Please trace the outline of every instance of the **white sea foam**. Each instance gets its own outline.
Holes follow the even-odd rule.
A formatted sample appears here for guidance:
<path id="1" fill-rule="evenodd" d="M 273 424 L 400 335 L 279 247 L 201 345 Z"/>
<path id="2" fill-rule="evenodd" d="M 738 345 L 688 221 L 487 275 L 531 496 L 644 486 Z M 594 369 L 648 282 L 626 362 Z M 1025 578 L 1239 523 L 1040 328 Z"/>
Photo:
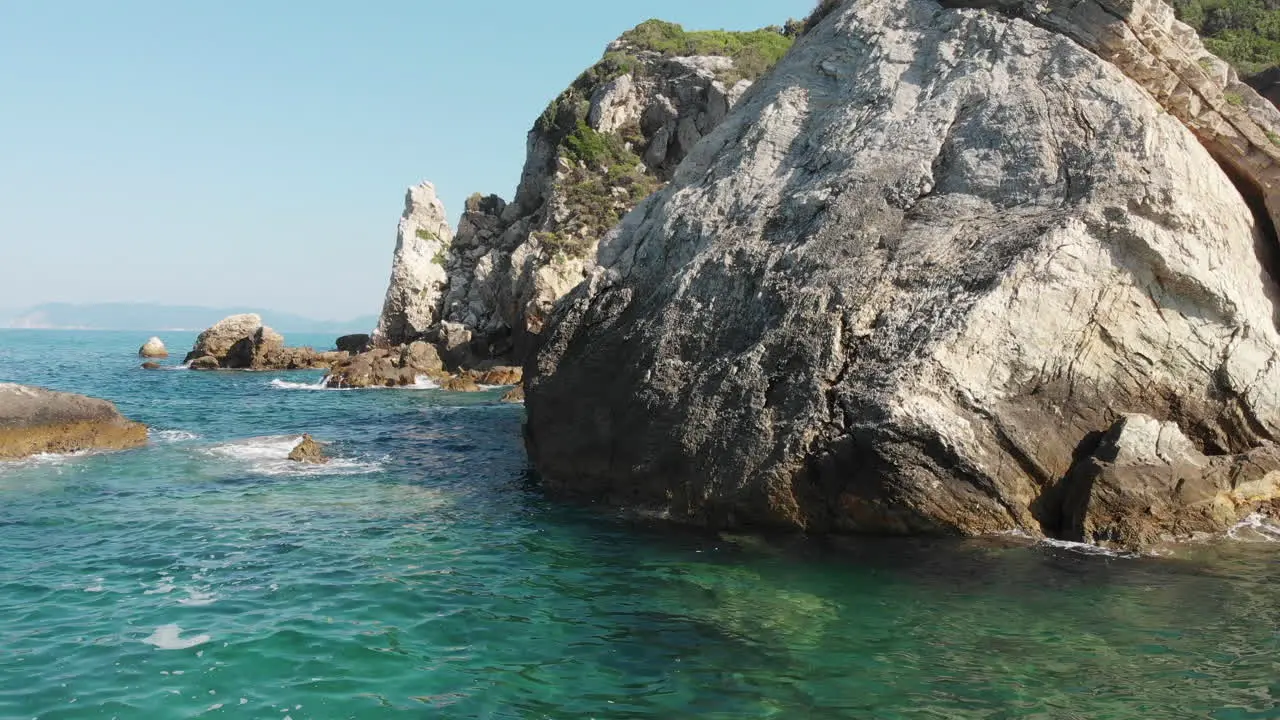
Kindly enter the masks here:
<path id="1" fill-rule="evenodd" d="M 1280 520 L 1259 514 L 1253 514 L 1246 518 L 1227 532 L 1227 536 L 1234 540 L 1249 542 L 1280 542 Z"/>
<path id="2" fill-rule="evenodd" d="M 253 473 L 270 476 L 284 475 L 301 476 L 326 475 L 356 475 L 377 472 L 382 469 L 382 463 L 348 458 L 333 458 L 326 464 L 309 464 L 290 461 L 287 456 L 301 440 L 301 435 L 257 437 L 214 446 L 201 451 L 207 455 L 231 460 L 244 465 Z"/>
<path id="3" fill-rule="evenodd" d="M 159 627 L 148 637 L 141 642 L 152 645 L 161 650 L 176 650 L 192 648 L 210 641 L 211 637 L 205 633 L 185 638 L 181 637 L 182 630 L 177 624 L 172 624 Z"/>
<path id="4" fill-rule="evenodd" d="M 292 382 L 280 379 L 274 379 L 269 384 L 272 388 L 291 390 L 326 390 L 323 377 L 322 379 L 313 383 L 306 383 Z"/>
<path id="5" fill-rule="evenodd" d="M 326 386 L 324 378 L 312 383 L 293 382 L 280 379 L 274 379 L 269 384 L 272 388 L 287 390 L 295 390 L 314 391 L 319 390 L 342 391 L 367 390 L 425 390 L 438 389 L 439 385 L 426 375 L 420 375 L 415 378 L 414 384 L 405 386 L 392 387 L 378 386 L 367 388 L 331 388 Z"/>
<path id="6" fill-rule="evenodd" d="M 1140 558 L 1141 554 L 1129 551 L 1107 548 L 1092 544 L 1047 538 L 1039 540 L 1037 545 L 1067 550 L 1085 555 L 1124 558 Z"/>
<path id="7" fill-rule="evenodd" d="M 179 604 L 190 606 L 205 606 L 213 604 L 217 600 L 216 596 L 212 593 L 194 589 L 187 589 L 188 597 L 183 599 L 179 600 Z"/>
<path id="8" fill-rule="evenodd" d="M 150 437 L 154 442 L 172 443 L 183 442 L 198 439 L 199 435 L 185 430 L 169 429 L 163 430 L 150 430 Z"/>
<path id="9" fill-rule="evenodd" d="M 1045 547 L 1065 550 L 1085 555 L 1124 558 L 1137 558 L 1143 556 L 1134 552 L 1107 548 L 1092 544 L 1036 536 L 1018 528 L 996 534 L 1000 536 L 1019 538 L 1027 541 L 1038 547 Z"/>
<path id="10" fill-rule="evenodd" d="M 163 576 L 157 583 L 155 587 L 149 589 L 144 591 L 144 595 L 163 594 L 167 594 L 173 591 L 177 587 L 173 584 L 174 576 Z"/>
<path id="11" fill-rule="evenodd" d="M 84 588 L 83 592 L 94 593 L 100 593 L 105 591 L 105 588 L 103 584 L 104 578 L 96 578 L 94 584 Z"/>

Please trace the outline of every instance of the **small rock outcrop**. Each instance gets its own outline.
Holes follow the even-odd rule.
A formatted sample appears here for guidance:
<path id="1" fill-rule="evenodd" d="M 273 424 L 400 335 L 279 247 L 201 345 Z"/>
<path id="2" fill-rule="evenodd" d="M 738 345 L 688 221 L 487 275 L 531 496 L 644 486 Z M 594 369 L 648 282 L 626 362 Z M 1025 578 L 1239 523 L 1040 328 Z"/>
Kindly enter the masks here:
<path id="1" fill-rule="evenodd" d="M 342 351 L 354 355 L 367 351 L 370 347 L 372 338 L 367 334 L 353 334 L 340 337 L 336 340 L 335 346 L 338 351 Z"/>
<path id="2" fill-rule="evenodd" d="M 511 403 L 523 403 L 525 400 L 525 393 L 522 385 L 517 385 L 502 396 L 502 402 Z"/>
<path id="3" fill-rule="evenodd" d="M 393 348 L 375 348 L 338 363 L 325 378 L 326 387 L 333 388 L 403 387 L 415 384 L 419 376 L 440 379 L 449 376 L 435 347 L 425 342 L 417 341 L 404 346 Z"/>
<path id="4" fill-rule="evenodd" d="M 1201 453 L 1173 422 L 1162 422 L 1146 415 L 1128 415 L 1117 422 L 1101 441 L 1097 450 L 1076 465 L 1066 480 L 1063 535 L 1069 539 L 1138 550 L 1159 543 L 1225 532 L 1255 512 L 1280 510 L 1280 448 L 1268 443 L 1239 454 L 1209 457 Z"/>
<path id="5" fill-rule="evenodd" d="M 298 444 L 291 451 L 287 457 L 290 461 L 308 464 L 327 464 L 329 460 L 320 444 L 316 442 L 310 434 L 304 434 Z"/>
<path id="6" fill-rule="evenodd" d="M 145 362 L 141 364 L 141 369 L 152 370 L 157 370 L 162 368 L 161 364 L 154 362 Z"/>
<path id="7" fill-rule="evenodd" d="M 111 402 L 79 395 L 8 383 L 0 383 L 0 460 L 15 459 L 43 453 L 65 453 L 89 450 L 113 450 L 131 448 L 145 444 L 147 440 L 147 427 L 124 418 Z"/>
<path id="8" fill-rule="evenodd" d="M 434 186 L 429 181 L 408 189 L 405 200 L 405 210 L 399 225 L 391 277 L 382 312 L 372 341 L 379 346 L 398 345 L 416 340 L 439 320 L 439 305 L 448 281 L 445 269 L 447 252 L 453 236 L 443 204 L 437 197 Z"/>
<path id="9" fill-rule="evenodd" d="M 1225 492 L 1236 511 L 1265 496 L 1267 448 L 1280 437 L 1280 293 L 1270 212 L 1273 108 L 1218 67 L 1164 5 L 1146 0 L 1060 2 L 862 0 L 839 4 L 687 155 L 667 187 L 640 205 L 600 245 L 591 277 L 558 305 L 537 354 L 526 364 L 527 446 L 544 484 L 553 491 L 666 513 L 672 519 L 717 526 L 766 525 L 814 531 L 977 534 L 1008 531 L 1142 540 L 1158 533 L 1179 534 L 1192 498 L 1167 498 L 1168 511 L 1143 525 L 1118 507 L 1168 496 L 1166 485 L 1114 463 L 1081 482 L 1077 465 L 1121 417 L 1140 413 L 1175 425 L 1209 463 L 1194 483 L 1216 508 Z"/>
<path id="10" fill-rule="evenodd" d="M 163 342 L 157 337 L 152 337 L 138 350 L 138 356 L 146 358 L 167 358 L 169 354 Z"/>
<path id="11" fill-rule="evenodd" d="M 261 317 L 255 314 L 243 314 L 225 318 L 199 335 L 193 348 L 186 356 L 184 362 L 189 368 L 197 370 L 224 369 L 275 370 L 326 369 L 349 357 L 347 352 L 319 352 L 307 347 L 286 347 L 283 336 L 263 323 Z"/>

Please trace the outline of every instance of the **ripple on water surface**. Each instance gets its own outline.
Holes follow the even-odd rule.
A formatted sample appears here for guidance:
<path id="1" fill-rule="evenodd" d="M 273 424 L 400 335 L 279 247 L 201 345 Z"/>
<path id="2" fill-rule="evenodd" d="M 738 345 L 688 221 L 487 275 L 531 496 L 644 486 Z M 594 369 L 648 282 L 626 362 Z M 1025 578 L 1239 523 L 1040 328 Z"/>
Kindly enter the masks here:
<path id="1" fill-rule="evenodd" d="M 440 392 L 288 392 L 271 382 L 315 382 L 317 375 L 144 373 L 131 356 L 143 337 L 109 334 L 0 336 L 0 378 L 49 384 L 41 357 L 58 357 L 79 390 L 110 398 L 157 430 L 149 447 L 127 453 L 39 459 L 0 468 L 0 718 L 360 717 L 1039 718 L 1265 718 L 1280 715 L 1280 566 L 1274 561 L 1280 530 L 1261 517 L 1239 526 L 1235 542 L 1206 542 L 1157 557 L 1104 556 L 1014 537 L 974 541 L 848 539 L 823 542 L 687 533 L 553 504 L 531 490 L 520 438 L 523 409 L 497 403 L 500 392 L 463 396 Z M 283 459 L 302 431 L 327 441 L 337 463 L 326 469 L 297 468 Z"/>

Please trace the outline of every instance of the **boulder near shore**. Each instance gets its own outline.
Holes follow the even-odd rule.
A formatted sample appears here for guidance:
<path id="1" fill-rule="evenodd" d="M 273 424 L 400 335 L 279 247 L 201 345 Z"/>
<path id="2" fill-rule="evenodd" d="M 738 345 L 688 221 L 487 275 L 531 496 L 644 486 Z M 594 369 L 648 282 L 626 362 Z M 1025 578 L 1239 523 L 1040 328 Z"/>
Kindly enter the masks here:
<path id="1" fill-rule="evenodd" d="M 0 460 L 15 459 L 43 453 L 65 453 L 88 450 L 112 450 L 136 447 L 147 443 L 147 429 L 145 425 L 130 421 L 121 415 L 112 402 L 69 393 L 57 392 L 41 388 L 0 382 Z"/>
<path id="2" fill-rule="evenodd" d="M 308 347 L 287 347 L 283 336 L 263 323 L 261 317 L 255 314 L 241 314 L 225 318 L 200 334 L 193 348 L 186 356 L 184 362 L 192 369 L 203 370 L 224 369 L 271 370 L 325 369 L 350 357 L 348 352 L 318 352 Z"/>

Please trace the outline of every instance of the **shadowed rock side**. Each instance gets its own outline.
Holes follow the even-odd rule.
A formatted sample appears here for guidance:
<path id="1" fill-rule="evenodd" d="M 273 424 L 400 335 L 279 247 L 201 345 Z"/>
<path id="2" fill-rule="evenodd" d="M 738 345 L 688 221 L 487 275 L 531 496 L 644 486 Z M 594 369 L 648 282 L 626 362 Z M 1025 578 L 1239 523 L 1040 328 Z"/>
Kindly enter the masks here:
<path id="1" fill-rule="evenodd" d="M 45 389 L 0 382 L 0 460 L 20 458 L 41 453 L 65 453 L 87 450 L 132 448 L 147 442 L 147 426 L 125 419 L 110 402 L 79 395 L 50 391 Z"/>
<path id="2" fill-rule="evenodd" d="M 1270 233 L 1197 138 L 1118 67 L 1058 31 L 991 11 L 945 8 L 932 0 L 848 1 L 815 27 L 678 168 L 672 184 L 637 208 L 599 248 L 597 270 L 558 306 L 541 348 L 526 366 L 529 452 L 546 486 L 555 491 L 666 514 L 677 520 L 716 525 L 758 524 L 814 530 L 914 533 L 1064 532 L 1068 474 L 1122 415 L 1139 412 L 1175 424 L 1203 455 L 1237 455 L 1276 438 L 1278 428 L 1276 286 L 1265 264 Z M 1158 532 L 1177 533 L 1177 525 L 1156 522 Z"/>
<path id="3" fill-rule="evenodd" d="M 193 370 L 239 369 L 246 370 L 275 370 L 324 369 L 348 358 L 347 352 L 318 352 L 309 347 L 286 347 L 284 337 L 264 324 L 257 314 L 244 314 L 226 317 L 200 334 L 192 350 L 186 355 L 184 362 Z"/>

